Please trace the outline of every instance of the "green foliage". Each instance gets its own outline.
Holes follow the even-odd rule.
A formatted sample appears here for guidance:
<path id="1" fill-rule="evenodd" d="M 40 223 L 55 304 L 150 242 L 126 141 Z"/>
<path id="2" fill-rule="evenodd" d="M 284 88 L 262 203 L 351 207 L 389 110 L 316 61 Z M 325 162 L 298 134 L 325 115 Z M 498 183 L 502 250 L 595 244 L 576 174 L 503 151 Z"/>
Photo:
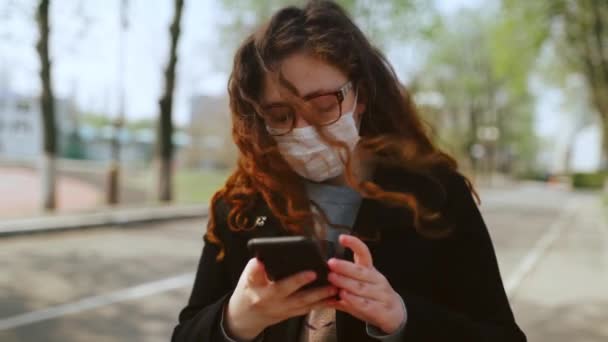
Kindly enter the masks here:
<path id="1" fill-rule="evenodd" d="M 505 15 L 501 15 L 492 27 L 490 27 L 488 46 L 490 57 L 494 66 L 494 71 L 499 78 L 509 78 L 509 85 L 514 93 L 519 94 L 525 94 L 527 91 L 527 85 L 528 75 L 533 65 L 536 58 L 537 49 L 535 39 L 527 40 L 531 37 L 526 37 L 522 40 L 522 36 L 529 34 L 530 32 L 526 30 L 522 30 L 519 21 L 514 17 Z"/>
<path id="2" fill-rule="evenodd" d="M 550 175 L 545 171 L 543 171 L 532 169 L 529 169 L 516 173 L 516 178 L 522 180 L 528 180 L 535 181 L 544 182 L 548 181 Z"/>
<path id="3" fill-rule="evenodd" d="M 216 191 L 223 186 L 229 173 L 229 170 L 217 169 L 219 170 L 181 170 L 177 172 L 175 182 L 176 200 L 181 203 L 207 203 Z"/>
<path id="4" fill-rule="evenodd" d="M 368 1 L 362 0 L 338 0 L 337 3 L 347 10 L 355 20 L 360 25 L 373 37 L 395 39 L 408 34 L 408 29 L 413 30 L 431 31 L 437 17 L 427 16 L 431 7 L 429 1 L 417 0 Z M 261 1 L 253 0 L 222 0 L 223 8 L 235 19 L 227 25 L 234 31 L 240 31 L 239 34 L 243 34 L 264 21 L 270 18 L 272 14 L 281 8 L 291 5 L 300 6 L 306 3 L 306 1 L 272 0 Z"/>
<path id="5" fill-rule="evenodd" d="M 114 116 L 110 116 L 103 114 L 93 113 L 89 112 L 80 115 L 78 119 L 80 124 L 90 126 L 96 128 L 100 128 L 108 126 L 112 126 L 114 123 Z M 135 119 L 124 121 L 124 126 L 127 130 L 134 131 L 145 129 L 156 129 L 157 122 L 155 119 L 147 118 L 143 118 L 139 119 Z"/>
<path id="6" fill-rule="evenodd" d="M 357 0 L 338 0 L 337 2 L 347 10 L 355 22 L 375 45 L 385 47 L 415 38 L 430 39 L 435 33 L 439 24 L 439 16 L 432 5 L 432 2 L 425 0 L 391 0 L 379 1 Z M 232 53 L 247 34 L 252 33 L 257 26 L 270 18 L 272 14 L 281 8 L 290 5 L 302 6 L 306 1 L 273 0 L 260 1 L 256 0 L 221 0 L 225 14 L 224 17 L 232 19 L 224 23 L 221 33 L 224 41 L 228 44 L 225 48 L 217 51 L 220 63 L 225 63 L 232 60 Z M 225 64 L 218 67 L 225 68 L 229 66 Z"/>
<path id="7" fill-rule="evenodd" d="M 509 34 L 509 20 L 496 20 L 494 16 L 472 10 L 465 10 L 446 18 L 432 42 L 432 49 L 418 81 L 418 92 L 439 94 L 441 100 L 436 109 L 440 113 L 432 122 L 442 140 L 441 144 L 451 146 L 454 154 L 468 159 L 471 146 L 480 143 L 477 130 L 483 126 L 497 127 L 500 135 L 494 146 L 497 152 L 506 158 L 515 159 L 519 168 L 532 168 L 538 146 L 534 130 L 533 103 L 527 84 L 527 78 L 533 56 L 523 56 L 519 59 L 515 57 L 515 53 L 507 45 L 509 40 L 518 40 Z"/>
<path id="8" fill-rule="evenodd" d="M 96 113 L 88 112 L 89 113 L 84 113 L 79 116 L 79 122 L 82 124 L 91 126 L 97 128 L 99 128 L 113 124 L 112 123 L 112 118 L 105 114 Z"/>
<path id="9" fill-rule="evenodd" d="M 128 130 L 132 130 L 134 131 L 142 129 L 155 129 L 155 128 L 157 124 L 156 120 L 152 119 L 142 118 L 144 119 L 139 119 L 127 121 L 125 125 Z"/>
<path id="10" fill-rule="evenodd" d="M 223 186 L 231 170 L 225 169 L 200 169 L 196 170 L 177 168 L 174 176 L 175 178 L 174 183 L 175 199 L 176 203 L 208 203 L 214 193 Z M 125 174 L 124 179 L 126 185 L 147 193 L 151 198 L 156 196 L 150 192 L 154 187 L 157 181 L 156 169 L 147 169 L 143 171 L 131 174 Z"/>
<path id="11" fill-rule="evenodd" d="M 502 50 L 503 58 L 501 62 L 506 73 L 515 68 L 525 77 L 535 68 L 540 71 L 544 79 L 553 83 L 562 84 L 568 73 L 566 66 L 560 56 L 564 52 L 556 52 L 557 46 L 553 45 L 546 46 L 553 34 L 552 28 L 557 15 L 561 12 L 564 5 L 564 0 L 542 0 L 525 2 L 512 0 L 503 0 L 500 21 L 496 32 L 501 44 L 497 44 L 496 49 Z M 543 52 L 543 48 L 548 48 L 540 65 L 536 64 L 537 59 Z M 525 69 L 518 70 L 518 66 Z"/>
<path id="12" fill-rule="evenodd" d="M 594 173 L 574 173 L 572 176 L 572 184 L 574 188 L 581 189 L 586 189 L 599 190 L 603 189 L 605 182 L 608 177 L 608 173 L 604 172 L 596 172 Z"/>
<path id="13" fill-rule="evenodd" d="M 348 11 L 359 26 L 375 44 L 381 47 L 388 47 L 391 43 L 404 42 L 409 39 L 416 38 L 424 38 L 428 39 L 432 37 L 439 23 L 439 16 L 432 5 L 430 1 L 420 0 L 364 1 L 366 0 L 341 0 L 336 1 Z"/>

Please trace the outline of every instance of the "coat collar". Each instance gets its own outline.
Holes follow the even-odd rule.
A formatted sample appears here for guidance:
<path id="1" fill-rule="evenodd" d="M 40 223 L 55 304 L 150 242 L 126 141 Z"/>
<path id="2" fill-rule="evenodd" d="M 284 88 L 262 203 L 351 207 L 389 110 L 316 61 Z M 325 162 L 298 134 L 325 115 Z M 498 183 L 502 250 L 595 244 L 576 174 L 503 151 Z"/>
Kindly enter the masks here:
<path id="1" fill-rule="evenodd" d="M 372 181 L 387 191 L 414 194 L 419 201 L 426 207 L 435 210 L 440 210 L 446 198 L 446 193 L 438 174 L 431 176 L 419 174 L 396 167 L 384 166 L 378 166 L 373 170 Z M 364 197 L 362 201 L 353 226 L 353 234 L 372 244 L 382 238 L 382 229 L 403 229 L 403 225 L 412 220 L 410 209 L 399 207 L 391 207 L 375 199 Z M 285 231 L 281 227 L 280 223 L 265 203 L 259 203 L 253 213 L 252 221 L 256 223 L 255 236 L 272 236 L 285 235 Z"/>

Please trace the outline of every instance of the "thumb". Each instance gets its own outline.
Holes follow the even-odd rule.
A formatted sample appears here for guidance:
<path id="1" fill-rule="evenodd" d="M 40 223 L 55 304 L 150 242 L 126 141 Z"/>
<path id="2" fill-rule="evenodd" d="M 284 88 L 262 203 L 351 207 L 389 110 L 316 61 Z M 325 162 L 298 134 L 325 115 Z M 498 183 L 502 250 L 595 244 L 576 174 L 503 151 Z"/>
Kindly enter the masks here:
<path id="1" fill-rule="evenodd" d="M 257 286 L 263 286 L 267 284 L 268 280 L 264 265 L 260 260 L 254 257 L 255 258 L 250 259 L 248 263 L 245 268 L 248 282 L 252 285 Z"/>

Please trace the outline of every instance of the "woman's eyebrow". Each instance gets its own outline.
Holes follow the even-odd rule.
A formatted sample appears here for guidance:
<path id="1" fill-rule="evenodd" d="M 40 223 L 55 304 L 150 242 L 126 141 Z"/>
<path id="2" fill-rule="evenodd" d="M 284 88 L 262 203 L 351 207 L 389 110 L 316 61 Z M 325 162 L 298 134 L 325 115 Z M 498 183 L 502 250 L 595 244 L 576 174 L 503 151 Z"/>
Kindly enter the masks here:
<path id="1" fill-rule="evenodd" d="M 306 99 L 319 95 L 322 95 L 334 93 L 338 91 L 342 85 L 346 83 L 346 82 L 342 83 L 330 88 L 323 88 L 312 91 L 305 94 L 301 95 L 301 98 Z"/>
<path id="2" fill-rule="evenodd" d="M 320 89 L 312 91 L 301 96 L 304 99 L 310 98 L 315 96 L 318 95 L 330 93 L 335 91 L 335 89 L 330 89 L 322 88 L 324 89 Z"/>

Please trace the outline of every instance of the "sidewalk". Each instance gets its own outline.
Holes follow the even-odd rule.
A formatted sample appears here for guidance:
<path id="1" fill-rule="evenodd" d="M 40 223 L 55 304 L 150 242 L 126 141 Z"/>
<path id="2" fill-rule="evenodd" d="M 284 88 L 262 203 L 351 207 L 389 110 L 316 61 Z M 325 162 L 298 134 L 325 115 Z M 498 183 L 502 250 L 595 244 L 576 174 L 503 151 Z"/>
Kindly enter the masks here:
<path id="1" fill-rule="evenodd" d="M 29 215 L 39 210 L 41 198 L 41 180 L 36 170 L 18 167 L 12 167 L 0 166 L 0 191 L 3 195 L 0 199 L 0 219 Z M 103 193 L 101 189 L 79 179 L 73 177 L 69 177 L 59 174 L 57 180 L 57 198 L 58 209 L 62 211 L 68 211 L 83 210 L 93 208 L 99 204 L 103 199 Z"/>
<path id="2" fill-rule="evenodd" d="M 6 219 L 0 220 L 0 237 L 12 236 L 25 234 L 40 233 L 68 230 L 91 228 L 95 227 L 117 225 L 126 225 L 130 224 L 202 217 L 206 216 L 208 212 L 208 205 L 177 205 L 153 206 L 137 208 L 107 208 L 99 211 L 84 213 L 46 215 L 33 218 Z"/>
<path id="3" fill-rule="evenodd" d="M 608 220 L 605 207 L 598 195 L 573 193 L 577 198 L 577 214 L 571 217 L 530 273 L 523 281 L 511 299 L 518 321 L 528 336 L 529 341 L 545 341 L 560 342 L 580 341 L 593 342 L 608 341 Z"/>

